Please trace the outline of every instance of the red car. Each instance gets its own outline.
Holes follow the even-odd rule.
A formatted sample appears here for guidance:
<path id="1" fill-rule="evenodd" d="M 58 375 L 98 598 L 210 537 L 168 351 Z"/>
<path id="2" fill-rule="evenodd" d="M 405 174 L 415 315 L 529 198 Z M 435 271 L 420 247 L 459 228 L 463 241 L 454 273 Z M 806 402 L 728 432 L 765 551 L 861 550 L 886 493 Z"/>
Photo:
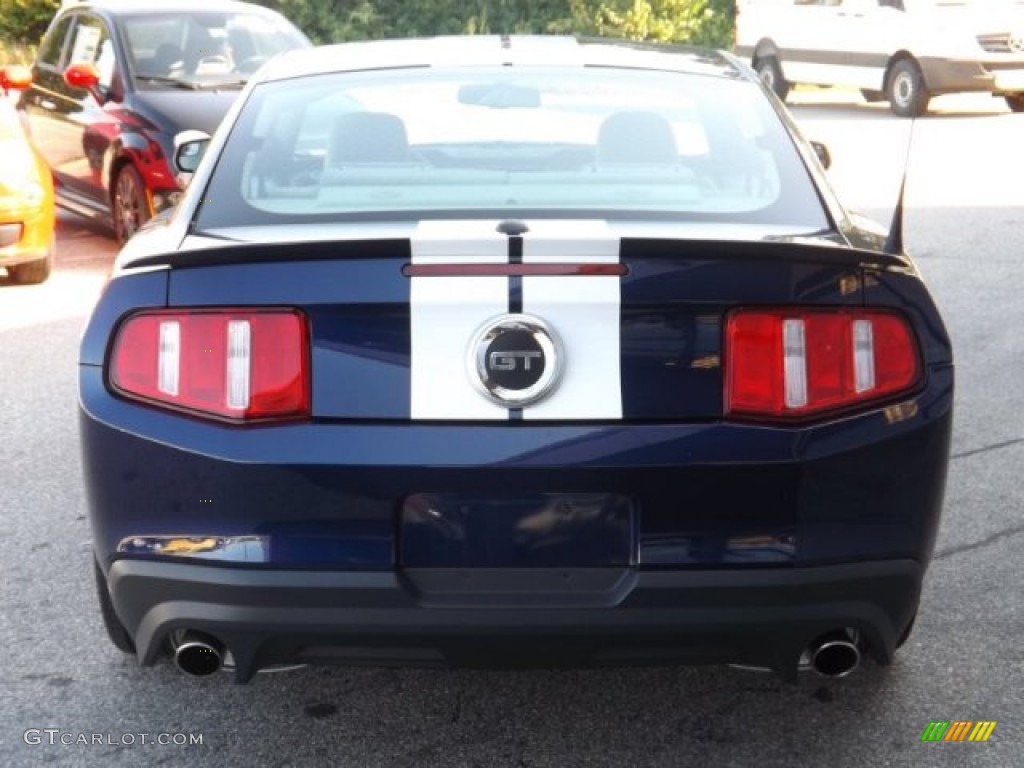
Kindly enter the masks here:
<path id="1" fill-rule="evenodd" d="M 112 225 L 120 242 L 128 239 L 148 218 L 174 205 L 180 197 L 180 185 L 167 159 L 173 156 L 175 136 L 188 129 L 212 134 L 251 74 L 266 61 L 281 52 L 310 45 L 308 39 L 280 14 L 254 5 L 223 0 L 181 0 L 169 11 L 159 6 L 111 0 L 92 0 L 61 7 L 41 42 L 33 69 L 32 86 L 23 94 L 18 105 L 26 117 L 33 138 L 57 181 L 57 202 L 61 206 Z"/>

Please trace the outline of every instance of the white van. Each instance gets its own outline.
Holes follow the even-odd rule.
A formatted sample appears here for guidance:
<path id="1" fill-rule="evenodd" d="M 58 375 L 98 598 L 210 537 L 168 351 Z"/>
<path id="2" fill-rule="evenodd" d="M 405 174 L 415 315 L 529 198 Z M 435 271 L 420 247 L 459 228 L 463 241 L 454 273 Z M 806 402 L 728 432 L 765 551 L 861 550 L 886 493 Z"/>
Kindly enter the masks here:
<path id="1" fill-rule="evenodd" d="M 749 60 L 764 81 L 783 100 L 794 83 L 858 87 L 869 101 L 888 100 L 894 113 L 905 117 L 925 114 L 930 97 L 944 93 L 980 91 L 1002 96 L 1014 112 L 1024 111 L 1024 0 L 737 0 L 736 52 Z"/>

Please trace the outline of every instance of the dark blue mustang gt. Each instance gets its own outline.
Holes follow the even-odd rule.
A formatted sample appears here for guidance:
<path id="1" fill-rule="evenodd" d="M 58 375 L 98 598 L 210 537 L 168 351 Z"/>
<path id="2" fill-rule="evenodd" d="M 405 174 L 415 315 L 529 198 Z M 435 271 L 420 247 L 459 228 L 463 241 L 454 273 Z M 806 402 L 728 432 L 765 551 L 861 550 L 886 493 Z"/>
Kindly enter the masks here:
<path id="1" fill-rule="evenodd" d="M 944 325 L 900 239 L 844 211 L 828 188 L 818 156 L 756 76 L 727 54 L 538 38 L 482 37 L 354 44 L 285 54 L 254 77 L 213 139 L 181 143 L 175 160 L 195 176 L 174 216 L 151 225 L 127 245 L 83 338 L 80 362 L 81 431 L 101 610 L 113 644 L 148 665 L 169 651 L 184 671 L 204 675 L 226 664 L 242 682 L 261 668 L 293 663 L 482 664 L 736 663 L 770 668 L 791 679 L 803 665 L 837 677 L 850 672 L 865 653 L 885 665 L 911 630 L 942 507 L 952 416 L 954 362 Z"/>

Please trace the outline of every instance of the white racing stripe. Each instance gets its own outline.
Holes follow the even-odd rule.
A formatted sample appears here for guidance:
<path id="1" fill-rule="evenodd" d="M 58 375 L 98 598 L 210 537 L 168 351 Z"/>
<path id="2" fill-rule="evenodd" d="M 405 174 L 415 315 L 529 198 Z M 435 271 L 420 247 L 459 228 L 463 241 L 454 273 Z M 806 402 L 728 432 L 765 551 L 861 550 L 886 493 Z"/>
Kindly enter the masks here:
<path id="1" fill-rule="evenodd" d="M 445 277 L 410 277 L 411 419 L 482 420 L 508 420 L 508 410 L 490 401 L 477 390 L 469 377 L 467 359 L 472 339 L 485 322 L 508 311 L 508 277 Z M 507 263 L 508 238 L 495 230 L 498 221 L 423 221 L 411 236 L 412 264 Z"/>
<path id="2" fill-rule="evenodd" d="M 528 276 L 523 278 L 523 311 L 547 322 L 560 337 L 564 352 L 562 380 L 552 394 L 542 401 L 523 410 L 523 420 L 594 419 L 622 419 L 622 401 L 620 367 L 620 324 L 621 276 Z M 612 233 L 605 222 L 592 220 L 574 221 L 539 221 L 529 221 L 530 230 L 524 236 L 523 263 L 620 263 L 620 238 Z"/>
<path id="3" fill-rule="evenodd" d="M 411 419 L 476 420 L 508 420 L 508 409 L 489 400 L 476 388 L 468 362 L 472 340 L 484 324 L 509 312 L 509 277 L 411 277 Z M 522 278 L 523 313 L 543 319 L 561 339 L 564 357 L 562 379 L 550 396 L 521 410 L 523 420 L 622 419 L 620 371 L 620 276 L 575 276 L 527 276 Z M 416 264 L 508 264 L 509 238 L 496 231 L 497 221 L 422 221 L 411 237 L 412 262 Z M 523 237 L 523 263 L 590 263 L 617 264 L 620 260 L 620 239 L 601 221 L 538 221 L 529 221 L 529 230 Z"/>

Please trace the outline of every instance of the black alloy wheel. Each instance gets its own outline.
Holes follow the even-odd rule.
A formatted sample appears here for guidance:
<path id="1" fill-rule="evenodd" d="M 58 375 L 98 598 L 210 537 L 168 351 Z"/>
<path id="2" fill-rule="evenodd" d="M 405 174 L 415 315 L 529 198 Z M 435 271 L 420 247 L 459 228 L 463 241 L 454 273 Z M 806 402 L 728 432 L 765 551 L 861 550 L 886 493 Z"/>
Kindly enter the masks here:
<path id="1" fill-rule="evenodd" d="M 115 233 L 119 243 L 124 244 L 152 215 L 149 201 L 144 184 L 139 174 L 131 164 L 124 166 L 118 173 L 115 183 L 112 199 L 112 215 Z"/>

